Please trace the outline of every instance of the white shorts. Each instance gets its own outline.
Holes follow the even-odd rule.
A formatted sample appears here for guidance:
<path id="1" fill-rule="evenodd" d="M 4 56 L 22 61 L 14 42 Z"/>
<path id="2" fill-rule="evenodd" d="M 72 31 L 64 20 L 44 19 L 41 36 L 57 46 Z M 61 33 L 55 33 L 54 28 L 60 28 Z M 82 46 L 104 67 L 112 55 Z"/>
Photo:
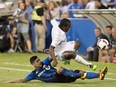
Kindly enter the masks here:
<path id="1" fill-rule="evenodd" d="M 60 52 L 57 56 L 57 59 L 61 61 L 65 61 L 66 59 L 63 58 L 63 52 L 68 51 L 74 51 L 75 41 L 71 41 L 67 42 L 65 46 Z"/>

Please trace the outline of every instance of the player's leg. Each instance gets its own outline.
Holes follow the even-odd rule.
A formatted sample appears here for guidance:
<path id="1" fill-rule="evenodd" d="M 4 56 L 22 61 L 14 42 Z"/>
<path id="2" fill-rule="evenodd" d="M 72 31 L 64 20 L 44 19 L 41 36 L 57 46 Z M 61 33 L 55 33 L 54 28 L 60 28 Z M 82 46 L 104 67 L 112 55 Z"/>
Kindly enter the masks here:
<path id="1" fill-rule="evenodd" d="M 57 69 L 57 73 L 59 74 L 63 74 L 65 76 L 75 78 L 80 78 L 82 75 L 79 73 L 72 71 L 74 70 L 70 70 L 60 67 L 58 68 Z"/>
<path id="2" fill-rule="evenodd" d="M 74 59 L 75 59 L 75 61 L 83 64 L 88 66 L 91 65 L 92 65 L 92 64 L 83 59 L 83 58 L 75 53 L 76 52 L 70 51 L 67 51 L 63 52 L 63 53 L 62 57 L 67 60 Z"/>
<path id="3" fill-rule="evenodd" d="M 94 70 L 96 70 L 97 66 L 92 64 L 92 63 L 89 62 L 85 60 L 85 59 L 78 55 L 76 55 L 76 57 L 74 59 L 75 61 L 83 64 L 89 67 Z"/>
<path id="4" fill-rule="evenodd" d="M 99 78 L 99 73 L 91 72 L 85 72 L 81 78 L 83 81 L 86 77 L 86 79 L 90 79 Z"/>
<path id="5" fill-rule="evenodd" d="M 65 49 L 64 49 L 65 51 L 62 53 L 62 57 L 67 60 L 69 60 L 69 59 L 74 59 L 77 62 L 84 64 L 84 65 L 88 66 L 94 70 L 96 70 L 97 66 L 92 64 L 93 64 L 85 60 L 84 58 L 83 58 L 82 57 L 76 54 L 76 51 L 79 47 L 80 46 L 80 43 L 78 41 L 76 42 L 75 41 L 71 41 L 67 43 Z M 67 50 L 67 51 L 66 51 Z"/>
<path id="6" fill-rule="evenodd" d="M 72 51 L 63 51 L 65 52 L 61 52 L 57 57 L 58 60 L 63 61 L 65 65 L 68 64 L 70 64 L 70 60 L 77 55 L 76 54 L 76 53 Z"/>
<path id="7" fill-rule="evenodd" d="M 84 60 L 84 58 L 80 57 L 82 56 L 76 55 L 76 57 L 72 58 L 76 60 L 75 61 L 83 64 L 88 66 L 91 65 L 93 64 L 88 62 L 89 61 Z M 75 40 L 74 49 L 77 50 L 80 46 L 80 42 L 76 41 Z"/>
<path id="8" fill-rule="evenodd" d="M 66 51 L 62 53 L 62 57 L 65 65 L 68 64 L 70 64 L 70 61 L 71 59 L 76 57 L 76 53 L 72 51 Z"/>
<path id="9" fill-rule="evenodd" d="M 83 76 L 81 76 L 81 79 L 84 80 L 86 78 L 86 79 L 94 79 L 94 78 L 99 78 L 100 80 L 104 80 L 104 78 L 108 70 L 108 68 L 106 67 L 100 71 L 100 73 L 96 73 L 96 72 L 83 72 L 84 73 Z M 82 73 L 82 72 L 81 73 Z"/>
<path id="10" fill-rule="evenodd" d="M 94 70 L 96 70 L 97 66 L 92 64 L 92 63 L 89 62 L 85 60 L 85 59 L 78 55 L 76 55 L 76 57 L 74 59 L 75 61 L 83 64 L 87 66 L 88 66 Z M 76 50 L 80 47 L 80 43 L 77 41 L 76 43 L 75 41 L 74 48 Z"/>
<path id="11" fill-rule="evenodd" d="M 87 66 L 88 66 L 94 70 L 96 70 L 97 66 L 92 64 L 93 63 L 90 63 L 80 56 L 75 53 L 76 52 L 70 51 L 64 51 L 62 54 L 63 59 L 68 60 L 73 59 L 77 62 L 81 63 Z"/>
<path id="12" fill-rule="evenodd" d="M 103 80 L 108 70 L 108 68 L 106 67 L 100 71 L 100 73 L 93 72 L 89 72 L 78 70 L 74 70 L 76 71 L 66 69 L 61 67 L 60 66 L 57 70 L 57 73 L 60 74 L 65 75 L 63 76 L 79 79 L 77 78 L 86 79 L 84 78 L 88 79 L 92 79 L 99 78 L 101 80 Z"/>
<path id="13" fill-rule="evenodd" d="M 72 51 L 64 51 L 62 54 L 63 58 L 67 60 L 68 60 L 72 59 L 76 57 L 76 53 Z"/>
<path id="14" fill-rule="evenodd" d="M 65 76 L 62 74 L 56 74 L 56 78 L 55 82 L 60 83 L 66 83 L 75 82 L 77 78 L 69 77 L 70 76 Z"/>
<path id="15" fill-rule="evenodd" d="M 75 72 L 81 74 L 81 77 L 80 77 L 83 81 L 86 77 L 86 79 L 91 79 L 98 78 L 99 77 L 99 73 L 92 72 L 88 72 L 80 70 L 75 70 Z"/>

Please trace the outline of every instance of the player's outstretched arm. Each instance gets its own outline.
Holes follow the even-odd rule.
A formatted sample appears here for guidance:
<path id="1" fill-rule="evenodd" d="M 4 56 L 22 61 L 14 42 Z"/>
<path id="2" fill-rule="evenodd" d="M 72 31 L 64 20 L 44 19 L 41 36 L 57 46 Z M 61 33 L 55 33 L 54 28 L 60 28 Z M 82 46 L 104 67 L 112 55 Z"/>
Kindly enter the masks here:
<path id="1" fill-rule="evenodd" d="M 54 46 L 50 46 L 49 52 L 52 60 L 52 64 L 55 68 L 57 66 L 58 62 L 55 56 L 54 49 L 55 47 Z"/>
<path id="2" fill-rule="evenodd" d="M 7 81 L 4 83 L 24 83 L 29 81 L 26 79 L 19 79 L 17 80 Z"/>

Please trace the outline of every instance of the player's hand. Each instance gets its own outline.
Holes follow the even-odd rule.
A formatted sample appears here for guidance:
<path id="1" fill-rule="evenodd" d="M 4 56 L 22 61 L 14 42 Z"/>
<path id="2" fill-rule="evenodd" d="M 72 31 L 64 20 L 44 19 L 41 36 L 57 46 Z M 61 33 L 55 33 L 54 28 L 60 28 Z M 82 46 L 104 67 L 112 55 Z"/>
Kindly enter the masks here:
<path id="1" fill-rule="evenodd" d="M 58 63 L 58 61 L 57 60 L 53 60 L 52 62 L 52 66 L 56 67 Z"/>

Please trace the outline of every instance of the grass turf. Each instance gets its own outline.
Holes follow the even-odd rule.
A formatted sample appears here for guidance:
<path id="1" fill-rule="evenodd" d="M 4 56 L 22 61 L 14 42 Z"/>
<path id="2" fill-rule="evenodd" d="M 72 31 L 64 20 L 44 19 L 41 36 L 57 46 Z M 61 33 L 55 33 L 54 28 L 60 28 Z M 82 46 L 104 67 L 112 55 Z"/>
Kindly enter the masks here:
<path id="1" fill-rule="evenodd" d="M 29 83 L 5 83 L 6 81 L 19 79 L 22 78 L 23 78 L 29 73 L 28 70 L 33 70 L 34 68 L 30 65 L 29 60 L 29 59 L 32 55 L 36 55 L 42 60 L 49 55 L 36 53 L 35 54 L 13 53 L 2 53 L 4 54 L 0 54 L 0 87 L 116 87 L 116 64 L 112 64 L 104 63 L 93 62 L 94 65 L 95 63 L 98 67 L 96 71 L 97 72 L 106 66 L 108 67 L 108 74 L 106 76 L 105 80 L 94 79 L 90 80 L 83 80 L 79 79 L 75 81 L 77 82 L 69 83 L 46 83 L 39 81 L 36 80 L 28 82 Z M 59 62 L 58 66 L 62 66 L 69 69 L 79 69 L 83 70 L 92 71 L 91 69 L 86 66 L 83 65 L 75 62 L 75 61 L 72 60 L 70 65 L 65 65 L 61 62 L 59 60 Z M 10 68 L 11 70 L 8 69 Z"/>

